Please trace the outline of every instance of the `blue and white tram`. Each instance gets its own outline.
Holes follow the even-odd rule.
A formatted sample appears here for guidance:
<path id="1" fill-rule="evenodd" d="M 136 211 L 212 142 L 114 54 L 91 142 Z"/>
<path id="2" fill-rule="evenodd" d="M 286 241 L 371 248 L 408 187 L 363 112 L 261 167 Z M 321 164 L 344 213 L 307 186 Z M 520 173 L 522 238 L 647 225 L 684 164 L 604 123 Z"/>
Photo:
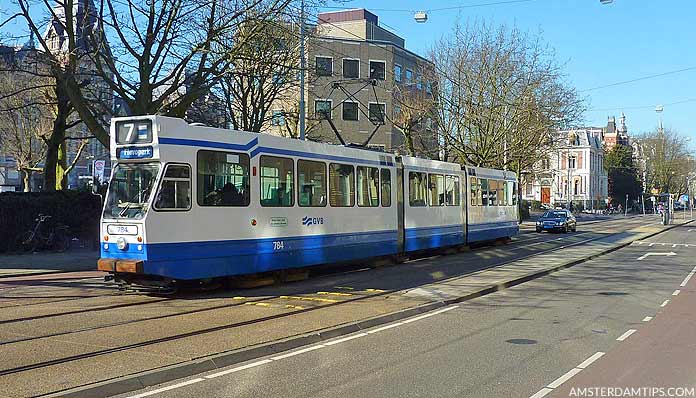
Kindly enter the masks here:
<path id="1" fill-rule="evenodd" d="M 190 125 L 180 119 L 157 116 L 114 118 L 111 128 L 111 158 L 114 165 L 101 221 L 101 256 L 97 268 L 112 274 L 117 281 L 128 283 L 172 284 L 178 281 L 210 279 L 395 255 L 416 251 L 510 237 L 518 234 L 515 192 L 516 176 L 512 173 L 480 168 L 463 168 L 456 164 L 273 136 Z"/>

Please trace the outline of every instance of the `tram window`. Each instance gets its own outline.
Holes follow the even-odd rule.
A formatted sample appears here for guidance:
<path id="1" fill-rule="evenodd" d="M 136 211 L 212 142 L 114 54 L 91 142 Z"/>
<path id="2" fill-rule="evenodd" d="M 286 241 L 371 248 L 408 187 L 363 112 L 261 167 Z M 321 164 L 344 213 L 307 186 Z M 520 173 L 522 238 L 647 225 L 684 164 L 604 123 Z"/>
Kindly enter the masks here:
<path id="1" fill-rule="evenodd" d="M 499 202 L 499 206 L 506 206 L 508 205 L 507 200 L 508 190 L 507 183 L 504 181 L 498 181 L 498 188 L 497 193 L 498 191 L 497 197 Z"/>
<path id="2" fill-rule="evenodd" d="M 375 207 L 379 206 L 379 169 L 377 168 L 358 166 L 357 169 L 357 204 L 361 207 Z"/>
<path id="3" fill-rule="evenodd" d="M 479 180 L 479 184 L 481 195 L 481 200 L 480 205 L 483 206 L 488 206 L 489 204 L 488 180 L 486 179 L 481 179 Z"/>
<path id="4" fill-rule="evenodd" d="M 460 206 L 460 191 L 459 176 L 446 176 L 446 183 L 445 187 L 446 195 L 446 201 L 447 205 L 456 206 Z"/>
<path id="5" fill-rule="evenodd" d="M 297 161 L 298 177 L 298 204 L 302 207 L 324 207 L 326 204 L 326 164 L 322 162 L 299 160 Z"/>
<path id="6" fill-rule="evenodd" d="M 351 207 L 355 205 L 355 174 L 354 167 L 351 165 L 330 163 L 329 168 L 329 178 L 330 200 L 330 205 L 333 207 Z"/>
<path id="7" fill-rule="evenodd" d="M 480 206 L 481 204 L 481 198 L 480 187 L 478 183 L 478 178 L 474 177 L 470 177 L 470 206 Z"/>
<path id="8" fill-rule="evenodd" d="M 427 177 L 425 173 L 415 172 L 409 172 L 409 203 L 411 207 L 423 207 L 427 206 L 426 199 L 428 190 L 427 189 Z"/>
<path id="9" fill-rule="evenodd" d="M 158 192 L 154 204 L 155 209 L 160 210 L 188 210 L 191 206 L 191 194 L 190 167 L 187 165 L 182 165 L 168 164 Z"/>
<path id="10" fill-rule="evenodd" d="M 488 182 L 488 206 L 497 206 L 499 205 L 498 200 L 498 181 L 493 179 L 489 179 Z"/>
<path id="11" fill-rule="evenodd" d="M 292 159 L 264 155 L 260 157 L 260 201 L 262 206 L 267 207 L 292 207 L 294 203 L 293 187 L 294 183 L 294 163 Z"/>
<path id="12" fill-rule="evenodd" d="M 444 176 L 437 174 L 428 174 L 429 181 L 430 201 L 430 206 L 444 206 L 446 203 L 445 197 Z"/>
<path id="13" fill-rule="evenodd" d="M 391 178 L 390 174 L 391 174 L 389 169 L 381 169 L 381 199 L 383 207 L 391 207 Z"/>
<path id="14" fill-rule="evenodd" d="M 200 206 L 248 206 L 250 201 L 249 164 L 249 155 L 242 153 L 223 152 L 200 150 L 197 156 L 198 176 L 197 188 L 198 186 L 197 199 Z"/>
<path id="15" fill-rule="evenodd" d="M 518 201 L 517 192 L 517 182 L 509 182 L 509 183 L 511 187 L 511 202 L 510 202 L 513 206 L 517 206 L 517 199 Z"/>

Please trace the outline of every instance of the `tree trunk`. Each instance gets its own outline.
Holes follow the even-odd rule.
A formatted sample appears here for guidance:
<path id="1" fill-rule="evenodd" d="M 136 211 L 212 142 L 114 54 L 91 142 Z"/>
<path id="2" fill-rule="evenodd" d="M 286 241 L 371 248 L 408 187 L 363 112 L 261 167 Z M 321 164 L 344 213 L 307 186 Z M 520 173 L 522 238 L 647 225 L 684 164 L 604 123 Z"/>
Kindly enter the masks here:
<path id="1" fill-rule="evenodd" d="M 59 167 L 66 159 L 65 149 L 65 141 L 67 126 L 67 121 L 70 114 L 71 106 L 67 97 L 61 84 L 56 85 L 56 97 L 57 101 L 56 108 L 56 116 L 53 125 L 52 133 L 46 143 L 47 145 L 44 172 L 44 182 L 43 191 L 49 192 L 64 189 L 64 175 L 63 171 L 65 166 Z"/>
<path id="2" fill-rule="evenodd" d="M 23 190 L 25 192 L 31 192 L 30 179 L 31 181 L 31 171 L 26 169 L 22 169 L 23 177 L 23 185 L 24 183 Z"/>

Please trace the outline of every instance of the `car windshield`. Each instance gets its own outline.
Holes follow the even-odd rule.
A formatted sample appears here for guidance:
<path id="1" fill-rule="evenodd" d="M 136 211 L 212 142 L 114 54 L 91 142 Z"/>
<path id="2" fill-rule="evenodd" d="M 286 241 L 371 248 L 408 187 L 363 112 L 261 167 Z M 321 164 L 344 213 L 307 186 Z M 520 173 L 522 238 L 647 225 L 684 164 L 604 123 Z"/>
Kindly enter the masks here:
<path id="1" fill-rule="evenodd" d="M 144 217 L 149 207 L 148 202 L 150 195 L 159 171 L 160 165 L 157 163 L 148 163 L 146 164 L 120 164 L 116 165 L 110 184 L 103 215 L 106 218 L 117 218 L 140 219 Z"/>
<path id="2" fill-rule="evenodd" d="M 544 218 L 566 218 L 567 215 L 566 212 L 562 211 L 547 211 L 541 216 Z"/>

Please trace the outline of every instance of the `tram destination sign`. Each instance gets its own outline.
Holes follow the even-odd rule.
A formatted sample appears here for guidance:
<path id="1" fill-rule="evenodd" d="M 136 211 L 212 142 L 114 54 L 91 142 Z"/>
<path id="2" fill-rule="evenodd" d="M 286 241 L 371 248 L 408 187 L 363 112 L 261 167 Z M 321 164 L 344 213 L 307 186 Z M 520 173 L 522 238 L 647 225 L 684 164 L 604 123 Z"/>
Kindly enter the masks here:
<path id="1" fill-rule="evenodd" d="M 153 157 L 153 146 L 146 146 L 144 147 L 122 147 L 117 149 L 116 157 L 119 159 L 147 159 Z"/>

